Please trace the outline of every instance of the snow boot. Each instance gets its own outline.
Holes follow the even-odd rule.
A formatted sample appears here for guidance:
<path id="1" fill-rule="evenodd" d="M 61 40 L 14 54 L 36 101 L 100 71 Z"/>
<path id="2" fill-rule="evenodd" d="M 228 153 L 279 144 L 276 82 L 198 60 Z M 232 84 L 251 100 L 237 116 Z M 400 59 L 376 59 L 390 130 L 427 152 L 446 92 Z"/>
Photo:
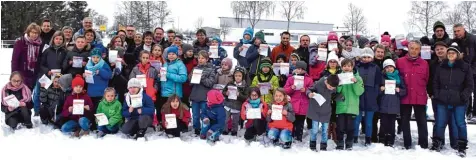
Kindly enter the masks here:
<path id="1" fill-rule="evenodd" d="M 237 136 L 237 132 L 233 131 L 231 132 L 231 136 Z"/>
<path id="2" fill-rule="evenodd" d="M 336 124 L 337 123 L 334 122 L 330 123 L 330 124 L 328 128 L 328 137 L 334 141 L 337 141 Z"/>
<path id="3" fill-rule="evenodd" d="M 283 149 L 287 149 L 291 148 L 292 142 L 285 142 L 282 146 Z"/>
<path id="4" fill-rule="evenodd" d="M 436 137 L 433 137 L 432 140 L 432 148 L 431 146 L 430 150 L 438 152 L 440 152 L 441 148 L 442 150 L 442 144 L 441 146 L 442 142 L 441 139 Z"/>
<path id="5" fill-rule="evenodd" d="M 310 141 L 310 148 L 312 151 L 316 151 L 316 145 L 317 145 L 316 141 Z"/>
<path id="6" fill-rule="evenodd" d="M 358 136 L 354 136 L 353 141 L 353 143 L 358 143 Z"/>
<path id="7" fill-rule="evenodd" d="M 458 140 L 458 156 L 462 157 L 466 157 L 466 152 L 468 141 L 466 140 Z"/>
<path id="8" fill-rule="evenodd" d="M 136 139 L 143 138 L 145 135 L 145 130 L 144 129 L 140 129 L 137 133 L 134 138 L 134 139 L 138 140 Z"/>
<path id="9" fill-rule="evenodd" d="M 371 144 L 371 137 L 365 137 L 365 146 L 370 146 Z"/>
<path id="10" fill-rule="evenodd" d="M 107 134 L 102 131 L 98 131 L 97 136 L 98 138 L 102 138 Z"/>
<path id="11" fill-rule="evenodd" d="M 327 149 L 327 143 L 320 143 L 320 150 L 322 151 L 326 151 Z"/>
<path id="12" fill-rule="evenodd" d="M 393 136 L 389 134 L 388 133 L 385 137 L 385 140 L 384 145 L 389 147 L 393 147 L 394 145 L 395 140 L 395 136 Z"/>
<path id="13" fill-rule="evenodd" d="M 24 124 L 27 129 L 32 129 L 33 128 L 33 124 L 31 123 L 26 123 Z"/>
<path id="14" fill-rule="evenodd" d="M 200 129 L 194 129 L 194 134 L 198 136 L 200 135 Z"/>
<path id="15" fill-rule="evenodd" d="M 342 140 L 338 141 L 337 140 L 336 146 L 337 144 L 336 149 L 337 150 L 343 150 L 344 148 L 344 141 Z"/>
<path id="16" fill-rule="evenodd" d="M 352 150 L 353 146 L 353 142 L 352 138 L 347 137 L 346 139 L 345 146 L 346 150 Z"/>

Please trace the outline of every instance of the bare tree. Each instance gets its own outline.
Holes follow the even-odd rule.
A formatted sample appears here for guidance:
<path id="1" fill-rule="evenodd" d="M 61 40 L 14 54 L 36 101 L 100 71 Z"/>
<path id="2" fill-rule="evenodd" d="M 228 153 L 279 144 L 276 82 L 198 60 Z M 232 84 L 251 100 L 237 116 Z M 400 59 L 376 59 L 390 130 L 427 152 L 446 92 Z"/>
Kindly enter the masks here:
<path id="1" fill-rule="evenodd" d="M 474 28 L 476 28 L 476 2 L 474 1 L 463 1 L 459 3 L 457 7 L 459 9 L 461 9 L 462 15 L 463 20 L 464 18 L 464 23 L 470 32 Z M 454 24 L 456 24 L 455 22 Z M 455 8 L 456 10 L 456 7 Z"/>
<path id="2" fill-rule="evenodd" d="M 226 21 L 221 24 L 220 25 L 220 32 L 223 36 L 223 40 L 226 40 L 226 35 L 228 35 L 231 30 L 231 25 Z"/>
<path id="3" fill-rule="evenodd" d="M 157 6 L 158 8 L 157 7 L 158 11 L 154 14 L 157 14 L 159 21 L 160 27 L 162 27 L 168 22 L 167 19 L 171 14 L 171 12 L 167 7 L 167 2 L 163 1 L 159 1 Z"/>
<path id="4" fill-rule="evenodd" d="M 275 7 L 275 3 L 272 1 L 234 1 L 232 2 L 231 3 L 231 7 L 236 20 L 238 23 L 242 23 L 243 19 L 246 18 L 249 22 L 253 30 L 255 26 L 261 19 L 264 16 L 272 15 L 274 11 Z"/>
<path id="5" fill-rule="evenodd" d="M 203 17 L 199 17 L 195 22 L 195 27 L 197 30 L 203 27 L 204 18 Z"/>
<path id="6" fill-rule="evenodd" d="M 434 22 L 441 18 L 443 12 L 446 7 L 446 3 L 442 1 L 413 1 L 411 10 L 408 13 L 410 17 L 409 16 L 408 24 L 416 28 L 422 33 L 427 36 L 429 36 L 432 31 Z"/>
<path id="7" fill-rule="evenodd" d="M 344 18 L 344 26 L 350 29 L 351 33 L 355 35 L 355 34 L 365 32 L 366 30 L 367 21 L 363 13 L 363 10 L 360 8 L 351 3 L 349 3 L 348 8 L 349 12 Z"/>
<path id="8" fill-rule="evenodd" d="M 445 24 L 451 25 L 454 24 L 459 24 L 464 22 L 464 18 L 462 10 L 458 7 L 460 5 L 455 5 L 453 9 L 449 11 L 446 12 L 444 16 L 445 16 L 444 20 Z"/>
<path id="9" fill-rule="evenodd" d="M 138 31 L 141 32 L 152 30 L 155 26 L 160 25 L 162 28 L 168 21 L 168 16 L 170 16 L 171 12 L 167 7 L 167 3 L 163 1 L 122 1 L 117 7 L 117 11 L 114 16 L 115 22 L 114 26 L 120 25 L 127 25 L 131 24 L 135 26 Z"/>
<path id="10" fill-rule="evenodd" d="M 294 19 L 303 19 L 306 8 L 304 5 L 305 2 L 303 1 L 281 1 L 280 3 L 282 8 L 283 8 L 282 16 L 287 19 L 288 23 L 287 24 L 287 31 L 289 31 L 290 26 L 290 22 Z"/>

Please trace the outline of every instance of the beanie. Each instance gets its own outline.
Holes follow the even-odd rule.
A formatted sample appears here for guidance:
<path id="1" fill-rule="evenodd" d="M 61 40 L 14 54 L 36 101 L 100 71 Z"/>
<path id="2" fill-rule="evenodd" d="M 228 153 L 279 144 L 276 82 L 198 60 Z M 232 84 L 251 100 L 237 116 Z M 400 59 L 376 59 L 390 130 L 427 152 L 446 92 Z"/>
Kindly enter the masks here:
<path id="1" fill-rule="evenodd" d="M 212 106 L 210 105 L 218 104 L 222 104 L 224 100 L 223 94 L 219 90 L 213 89 L 211 90 L 207 93 L 207 101 L 208 101 L 207 103 L 210 108 Z"/>
<path id="2" fill-rule="evenodd" d="M 381 42 L 387 42 L 391 43 L 391 39 L 390 36 L 386 35 L 383 35 L 381 38 Z"/>
<path id="3" fill-rule="evenodd" d="M 267 57 L 263 58 L 260 62 L 259 67 L 260 71 L 261 71 L 263 67 L 270 67 L 268 68 L 272 69 L 272 61 L 268 58 L 270 57 Z"/>
<path id="4" fill-rule="evenodd" d="M 264 31 L 260 31 L 256 33 L 255 36 L 255 40 L 257 38 L 261 40 L 263 42 L 267 42 L 265 40 L 265 36 L 263 32 Z"/>
<path id="5" fill-rule="evenodd" d="M 462 54 L 461 53 L 458 49 L 458 44 L 455 42 L 454 41 L 448 49 L 447 52 L 451 51 L 450 50 L 454 51 L 458 54 Z"/>
<path id="6" fill-rule="evenodd" d="M 220 44 L 218 45 L 221 45 L 222 41 L 219 36 L 215 36 L 211 39 L 216 41 Z"/>
<path id="7" fill-rule="evenodd" d="M 64 92 L 65 92 L 71 89 L 72 81 L 72 75 L 70 74 L 64 74 L 66 75 L 62 75 L 58 80 L 58 82 L 62 88 Z"/>
<path id="8" fill-rule="evenodd" d="M 438 27 L 439 29 L 440 27 L 443 28 L 444 31 L 446 31 L 445 26 L 441 21 L 438 21 L 434 23 L 433 28 L 434 33 Z"/>
<path id="9" fill-rule="evenodd" d="M 372 49 L 368 47 L 364 47 L 366 48 L 361 49 L 361 57 L 369 57 L 374 58 L 374 53 Z"/>
<path id="10" fill-rule="evenodd" d="M 300 58 L 298 54 L 294 53 L 293 52 L 290 56 L 289 62 L 290 60 L 291 62 L 291 57 L 296 57 L 297 61 L 300 61 Z"/>
<path id="11" fill-rule="evenodd" d="M 359 39 L 358 37 L 358 42 L 359 48 L 364 48 L 366 44 L 368 44 L 370 42 L 369 39 L 368 39 L 364 37 L 360 37 Z"/>
<path id="12" fill-rule="evenodd" d="M 80 86 L 84 87 L 85 83 L 84 80 L 81 75 L 77 74 L 73 80 L 72 81 L 72 87 Z"/>
<path id="13" fill-rule="evenodd" d="M 296 68 L 300 68 L 304 70 L 307 70 L 307 66 L 306 62 L 302 61 L 297 61 L 296 64 Z"/>
<path id="14" fill-rule="evenodd" d="M 394 66 L 392 67 L 396 68 L 395 62 L 391 59 L 386 59 L 383 63 L 383 69 L 384 69 L 388 66 Z"/>
<path id="15" fill-rule="evenodd" d="M 327 42 L 330 41 L 334 40 L 332 41 L 338 41 L 339 38 L 338 37 L 336 33 L 334 32 L 329 32 L 327 39 Z"/>
<path id="16" fill-rule="evenodd" d="M 91 57 L 95 56 L 102 57 L 101 49 L 97 48 L 95 48 L 91 51 L 91 55 L 90 53 Z"/>
<path id="17" fill-rule="evenodd" d="M 228 58 L 224 58 L 221 62 L 221 64 L 227 64 L 225 65 L 229 66 L 230 70 L 233 65 L 232 60 L 233 59 Z"/>
<path id="18" fill-rule="evenodd" d="M 252 28 L 251 27 L 247 27 L 244 31 L 243 36 L 247 34 L 248 35 L 251 37 L 253 36 L 253 32 L 254 32 Z"/>
<path id="19" fill-rule="evenodd" d="M 137 88 L 141 88 L 142 86 L 140 82 L 137 78 L 131 78 L 128 82 L 127 88 L 133 88 L 133 87 Z"/>
<path id="20" fill-rule="evenodd" d="M 169 53 L 173 53 L 177 55 L 178 57 L 178 49 L 179 51 L 178 47 L 174 46 L 171 46 L 167 48 L 167 55 Z"/>
<path id="21" fill-rule="evenodd" d="M 329 63 L 329 61 L 334 60 L 338 62 L 339 62 L 339 58 L 338 57 L 335 53 L 334 51 L 331 51 L 328 55 L 327 63 Z"/>

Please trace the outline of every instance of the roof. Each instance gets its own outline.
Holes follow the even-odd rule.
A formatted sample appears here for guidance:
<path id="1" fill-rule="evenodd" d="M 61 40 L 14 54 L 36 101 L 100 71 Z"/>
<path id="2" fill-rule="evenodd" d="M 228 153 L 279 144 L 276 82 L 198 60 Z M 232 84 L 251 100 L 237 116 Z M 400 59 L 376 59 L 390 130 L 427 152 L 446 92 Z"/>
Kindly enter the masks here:
<path id="1" fill-rule="evenodd" d="M 332 31 L 333 29 L 333 24 L 319 23 L 303 22 L 299 22 L 291 21 L 289 25 L 289 30 L 302 30 L 323 31 Z M 276 20 L 271 20 L 261 19 L 255 26 L 254 28 L 267 29 L 281 29 L 285 30 L 287 29 L 288 21 Z M 237 21 L 237 19 L 233 17 L 219 17 L 220 19 L 220 24 L 227 23 L 232 27 L 230 28 L 244 28 L 250 26 L 251 26 L 248 19 L 246 18 L 242 18 L 238 19 L 242 22 Z"/>

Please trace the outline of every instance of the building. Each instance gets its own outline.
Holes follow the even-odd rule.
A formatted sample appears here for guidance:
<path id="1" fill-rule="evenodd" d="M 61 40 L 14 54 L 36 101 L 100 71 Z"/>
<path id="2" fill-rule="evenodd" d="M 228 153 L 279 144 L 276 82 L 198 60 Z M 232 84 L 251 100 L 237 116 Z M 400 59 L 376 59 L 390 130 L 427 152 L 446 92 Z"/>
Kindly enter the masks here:
<path id="1" fill-rule="evenodd" d="M 303 35 L 309 35 L 311 39 L 311 43 L 316 42 L 319 37 L 327 37 L 328 32 L 333 30 L 333 24 L 318 23 L 302 22 L 297 22 L 291 21 L 290 24 L 289 31 L 291 34 L 291 44 L 295 45 L 299 44 L 299 37 Z M 268 20 L 262 19 L 254 26 L 255 33 L 261 30 L 265 33 L 265 39 L 267 43 L 272 44 L 280 44 L 280 33 L 287 30 L 288 21 L 272 20 Z M 243 18 L 239 21 L 233 17 L 219 17 L 220 21 L 220 24 L 226 24 L 230 26 L 230 31 L 227 35 L 225 41 L 237 41 L 242 38 L 244 29 L 247 27 L 251 26 L 248 20 Z"/>

